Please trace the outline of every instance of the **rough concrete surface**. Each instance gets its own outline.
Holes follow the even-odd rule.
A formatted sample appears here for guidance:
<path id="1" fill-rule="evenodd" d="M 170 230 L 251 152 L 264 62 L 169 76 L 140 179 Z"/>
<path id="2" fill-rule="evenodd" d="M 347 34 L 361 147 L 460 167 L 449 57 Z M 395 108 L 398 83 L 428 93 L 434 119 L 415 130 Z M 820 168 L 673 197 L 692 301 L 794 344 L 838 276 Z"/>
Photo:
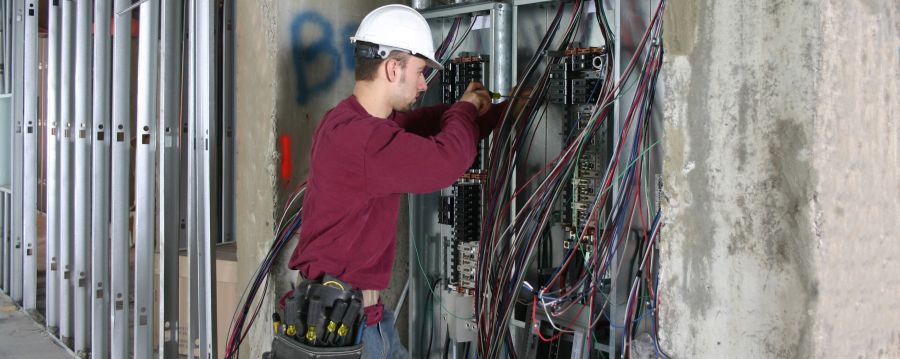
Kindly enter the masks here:
<path id="1" fill-rule="evenodd" d="M 276 196 L 275 115 L 278 77 L 275 72 L 276 47 L 275 43 L 274 12 L 271 1 L 237 1 L 235 12 L 242 15 L 235 21 L 235 143 L 235 238 L 237 245 L 238 271 L 238 288 L 243 288 L 258 265 L 273 237 Z M 253 328 L 242 350 L 242 356 L 261 357 L 262 350 L 268 327 L 262 323 Z M 270 299 L 263 309 L 262 320 L 269 317 L 266 313 L 273 310 Z"/>
<path id="2" fill-rule="evenodd" d="M 821 68 L 817 73 L 820 83 L 815 117 L 810 122 L 814 126 L 813 167 L 819 173 L 812 210 L 815 218 L 815 242 L 819 293 L 814 324 L 815 356 L 825 358 L 900 358 L 900 245 L 900 111 L 900 3 L 894 0 L 840 1 L 823 1 L 821 20 L 823 36 Z"/>
<path id="3" fill-rule="evenodd" d="M 900 351 L 900 308 L 896 307 L 900 222 L 898 163 L 900 140 L 896 124 L 900 59 L 897 3 L 892 1 L 760 2 L 670 2 L 666 22 L 665 178 L 668 197 L 665 232 L 661 245 L 661 338 L 664 348 L 675 358 L 838 357 L 896 357 Z"/>

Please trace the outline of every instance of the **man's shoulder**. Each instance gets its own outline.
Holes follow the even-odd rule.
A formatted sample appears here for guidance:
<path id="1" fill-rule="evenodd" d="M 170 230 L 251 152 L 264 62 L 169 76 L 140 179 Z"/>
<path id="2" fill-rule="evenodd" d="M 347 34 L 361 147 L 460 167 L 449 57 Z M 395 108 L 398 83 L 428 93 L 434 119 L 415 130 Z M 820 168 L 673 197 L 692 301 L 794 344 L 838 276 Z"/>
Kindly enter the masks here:
<path id="1" fill-rule="evenodd" d="M 383 132 L 388 127 L 397 128 L 397 124 L 393 121 L 375 117 L 363 111 L 359 111 L 351 106 L 346 105 L 347 100 L 340 103 L 325 114 L 319 125 L 318 136 L 320 141 L 324 143 L 331 143 L 347 150 L 350 147 L 356 147 L 365 145 L 373 132 Z"/>
<path id="2" fill-rule="evenodd" d="M 375 117 L 369 114 L 355 106 L 352 98 L 348 98 L 339 103 L 324 115 L 321 124 L 325 126 L 327 130 L 335 131 L 338 130 L 361 131 L 370 131 L 375 128 L 386 126 L 396 127 L 395 122 L 381 118 Z"/>

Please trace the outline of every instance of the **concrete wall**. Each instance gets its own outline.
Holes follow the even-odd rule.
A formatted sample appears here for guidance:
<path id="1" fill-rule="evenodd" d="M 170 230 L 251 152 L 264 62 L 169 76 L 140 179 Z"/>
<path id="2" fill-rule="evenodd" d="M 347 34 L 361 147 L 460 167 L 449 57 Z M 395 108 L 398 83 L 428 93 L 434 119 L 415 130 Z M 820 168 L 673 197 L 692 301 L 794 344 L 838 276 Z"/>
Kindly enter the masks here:
<path id="1" fill-rule="evenodd" d="M 900 234 L 900 3 L 893 0 L 846 1 L 828 0 L 822 6 L 822 47 L 818 97 L 814 122 L 813 166 L 819 173 L 813 210 L 815 221 L 817 272 L 819 292 L 813 331 L 816 357 L 853 358 L 900 358 Z"/>
<path id="2" fill-rule="evenodd" d="M 896 118 L 900 117 L 900 10 L 893 0 L 798 2 L 722 2 L 704 0 L 691 2 L 670 2 L 666 22 L 665 155 L 666 224 L 661 244 L 661 334 L 663 347 L 676 358 L 761 357 L 900 357 L 900 309 L 897 305 L 900 239 L 900 135 Z"/>
<path id="3" fill-rule="evenodd" d="M 305 178 L 308 167 L 308 152 L 313 131 L 324 113 L 352 92 L 353 81 L 352 49 L 348 39 L 364 15 L 377 6 L 391 2 L 382 0 L 361 2 L 349 0 L 316 1 L 312 0 L 300 1 L 242 0 L 237 2 L 236 39 L 236 161 L 235 226 L 239 262 L 238 287 L 243 288 L 270 246 L 284 198 Z M 297 274 L 286 269 L 287 258 L 295 247 L 292 241 L 274 271 L 277 279 L 253 331 L 245 342 L 243 354 L 249 357 L 259 357 L 269 346 L 271 339 L 271 315 L 274 299 L 289 289 L 289 283 Z M 401 220 L 398 240 L 396 268 L 391 287 L 383 297 L 390 307 L 405 283 L 407 260 L 407 225 Z"/>

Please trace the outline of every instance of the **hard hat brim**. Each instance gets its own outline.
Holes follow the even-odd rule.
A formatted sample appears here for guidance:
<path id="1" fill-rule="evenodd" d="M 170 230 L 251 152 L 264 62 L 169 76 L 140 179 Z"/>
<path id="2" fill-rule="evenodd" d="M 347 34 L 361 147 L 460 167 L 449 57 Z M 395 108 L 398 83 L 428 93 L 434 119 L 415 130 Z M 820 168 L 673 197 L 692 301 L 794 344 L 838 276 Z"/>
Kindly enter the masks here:
<path id="1" fill-rule="evenodd" d="M 444 70 L 444 67 L 438 62 L 433 59 L 425 57 L 424 57 L 429 67 L 431 67 L 436 70 L 440 71 Z"/>

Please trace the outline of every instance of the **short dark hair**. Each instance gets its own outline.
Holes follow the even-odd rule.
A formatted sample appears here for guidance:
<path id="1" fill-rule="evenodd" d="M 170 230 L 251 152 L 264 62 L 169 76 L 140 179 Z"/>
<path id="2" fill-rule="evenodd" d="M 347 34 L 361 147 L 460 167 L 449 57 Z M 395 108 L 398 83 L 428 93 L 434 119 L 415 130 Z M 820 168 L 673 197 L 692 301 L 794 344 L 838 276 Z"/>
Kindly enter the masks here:
<path id="1" fill-rule="evenodd" d="M 399 61 L 402 69 L 405 69 L 410 56 L 407 52 L 393 50 L 386 59 L 378 58 L 372 58 L 364 57 L 357 53 L 355 56 L 356 65 L 355 70 L 355 77 L 356 81 L 370 81 L 375 79 L 379 68 L 383 62 L 391 59 Z"/>

